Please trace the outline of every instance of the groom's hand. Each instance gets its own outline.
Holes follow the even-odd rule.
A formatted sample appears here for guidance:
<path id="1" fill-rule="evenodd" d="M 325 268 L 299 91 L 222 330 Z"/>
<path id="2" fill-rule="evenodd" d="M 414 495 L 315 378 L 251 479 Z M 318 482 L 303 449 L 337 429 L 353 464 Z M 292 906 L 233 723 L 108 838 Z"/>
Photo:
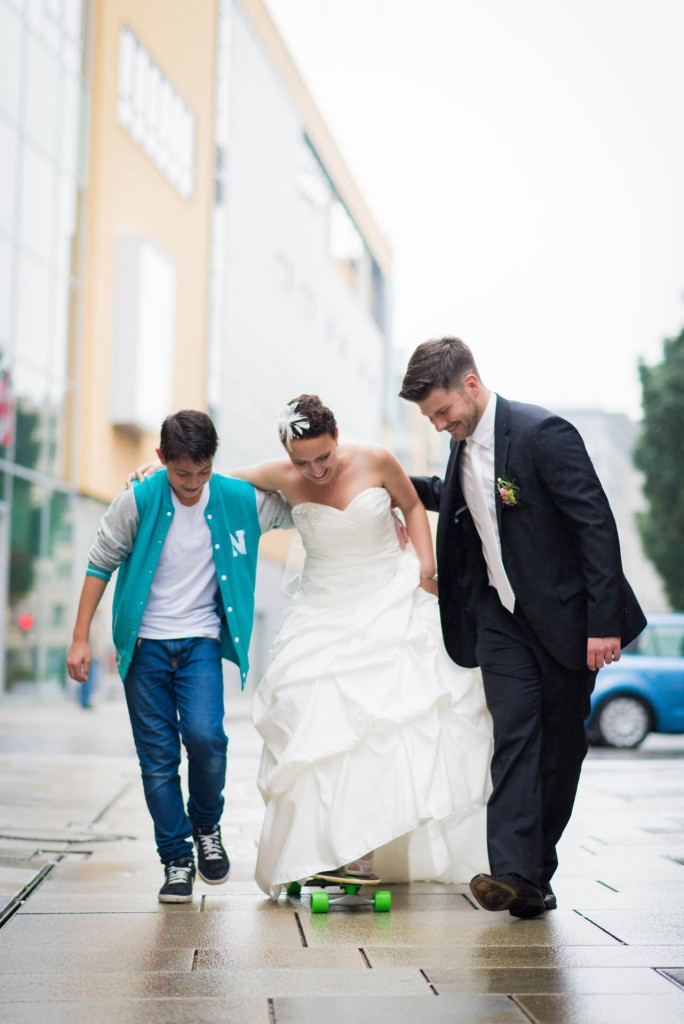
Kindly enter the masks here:
<path id="1" fill-rule="evenodd" d="M 619 637 L 598 638 L 590 637 L 587 642 L 587 665 L 590 670 L 595 671 L 611 663 L 620 659 L 621 649 L 621 642 Z"/>

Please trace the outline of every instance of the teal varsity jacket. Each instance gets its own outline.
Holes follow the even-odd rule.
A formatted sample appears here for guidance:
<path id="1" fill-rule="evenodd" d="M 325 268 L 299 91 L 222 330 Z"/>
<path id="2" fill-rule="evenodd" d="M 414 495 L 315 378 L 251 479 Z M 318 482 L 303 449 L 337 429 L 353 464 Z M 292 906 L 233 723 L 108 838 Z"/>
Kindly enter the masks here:
<path id="1" fill-rule="evenodd" d="M 103 517 L 90 553 L 86 574 L 108 581 L 115 569 L 119 569 L 113 603 L 113 636 L 120 676 L 124 680 L 130 665 L 151 586 L 162 549 L 174 512 L 166 471 L 162 470 L 117 497 Z M 292 526 L 289 507 L 280 495 L 257 491 L 251 484 L 214 473 L 210 481 L 210 496 L 204 514 L 211 534 L 218 586 L 217 591 L 218 612 L 221 620 L 221 656 L 239 666 L 243 688 L 249 667 L 248 656 L 254 613 L 254 593 L 258 545 L 261 532 L 271 528 Z"/>

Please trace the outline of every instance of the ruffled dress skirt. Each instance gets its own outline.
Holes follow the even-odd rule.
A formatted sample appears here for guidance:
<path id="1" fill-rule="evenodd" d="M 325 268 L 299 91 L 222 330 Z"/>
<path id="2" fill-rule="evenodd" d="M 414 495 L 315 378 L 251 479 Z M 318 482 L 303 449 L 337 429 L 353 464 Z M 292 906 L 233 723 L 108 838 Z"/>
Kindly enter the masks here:
<path id="1" fill-rule="evenodd" d="M 255 691 L 253 718 L 264 743 L 258 782 L 266 807 L 255 876 L 262 890 L 275 899 L 287 882 L 305 880 L 376 850 L 375 870 L 385 882 L 421 879 L 464 881 L 477 871 L 486 870 L 485 805 L 490 791 L 491 721 L 485 705 L 480 671 L 453 664 L 442 643 L 437 600 L 418 587 L 419 567 L 414 555 L 400 550 L 387 491 L 369 487 L 343 511 L 311 502 L 294 507 L 293 514 L 307 553 L 301 586 L 279 627 L 268 672 Z"/>

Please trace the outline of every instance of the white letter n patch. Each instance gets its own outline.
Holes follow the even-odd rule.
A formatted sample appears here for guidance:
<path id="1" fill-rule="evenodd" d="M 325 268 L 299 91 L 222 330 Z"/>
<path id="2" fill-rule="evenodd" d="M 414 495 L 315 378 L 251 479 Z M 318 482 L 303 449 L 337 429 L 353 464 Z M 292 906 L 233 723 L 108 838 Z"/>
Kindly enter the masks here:
<path id="1" fill-rule="evenodd" d="M 231 534 L 232 551 L 233 557 L 237 557 L 239 554 L 246 555 L 245 530 L 238 530 L 235 535 Z"/>

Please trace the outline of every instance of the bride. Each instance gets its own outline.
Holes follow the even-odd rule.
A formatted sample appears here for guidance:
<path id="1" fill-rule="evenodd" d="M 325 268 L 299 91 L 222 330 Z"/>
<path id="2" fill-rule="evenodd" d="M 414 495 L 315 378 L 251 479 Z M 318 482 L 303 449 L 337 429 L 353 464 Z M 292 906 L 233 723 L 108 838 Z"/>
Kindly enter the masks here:
<path id="1" fill-rule="evenodd" d="M 411 483 L 394 456 L 379 446 L 339 442 L 335 418 L 316 396 L 303 395 L 289 403 L 277 426 L 288 457 L 235 471 L 235 475 L 264 490 L 280 490 L 292 507 L 292 517 L 307 552 L 299 590 L 285 613 L 275 639 L 270 667 L 254 693 L 253 720 L 264 742 L 258 784 L 266 805 L 255 876 L 262 890 L 276 899 L 285 884 L 346 866 L 359 877 L 371 873 L 368 851 L 376 851 L 374 868 L 386 882 L 414 878 L 462 881 L 486 858 L 484 808 L 490 787 L 491 728 L 479 671 L 458 667 L 447 655 L 442 642 L 436 593 L 435 561 L 426 513 Z M 401 509 L 415 554 L 401 549 L 391 504 Z"/>
<path id="2" fill-rule="evenodd" d="M 380 446 L 339 442 L 335 416 L 315 395 L 301 395 L 288 404 L 277 425 L 287 456 L 233 472 L 262 490 L 280 491 L 288 501 L 306 553 L 299 588 L 284 615 L 275 638 L 270 666 L 254 693 L 253 720 L 264 742 L 257 782 L 266 806 L 257 859 L 256 881 L 274 900 L 289 882 L 344 872 L 388 882 L 412 880 L 465 881 L 486 862 L 485 807 L 490 791 L 491 726 L 479 670 L 458 667 L 446 653 L 441 636 L 434 555 L 427 516 L 410 481 L 394 456 Z M 391 506 L 401 509 L 415 554 L 402 548 Z"/>

